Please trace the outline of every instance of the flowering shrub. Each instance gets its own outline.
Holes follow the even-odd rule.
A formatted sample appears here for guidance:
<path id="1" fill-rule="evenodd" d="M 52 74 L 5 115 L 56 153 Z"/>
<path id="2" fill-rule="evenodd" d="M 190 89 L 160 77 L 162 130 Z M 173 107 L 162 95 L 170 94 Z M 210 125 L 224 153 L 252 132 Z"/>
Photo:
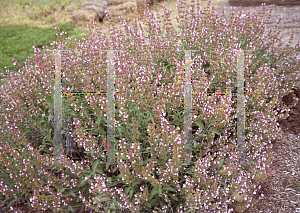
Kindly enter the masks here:
<path id="1" fill-rule="evenodd" d="M 8 80 L 4 88 L 7 93 L 1 95 L 1 141 L 0 192 L 16 201 L 30 202 L 31 206 L 43 211 L 48 209 L 58 212 L 93 210 L 97 212 L 196 212 L 209 211 L 230 212 L 234 210 L 241 212 L 256 202 L 252 197 L 260 187 L 259 182 L 267 177 L 271 158 L 270 151 L 272 147 L 271 140 L 276 138 L 280 130 L 275 119 L 285 119 L 291 106 L 275 107 L 282 97 L 290 92 L 299 66 L 295 59 L 295 49 L 287 48 L 282 51 L 271 46 L 281 38 L 264 31 L 265 22 L 247 14 L 244 21 L 240 25 L 241 15 L 234 16 L 234 11 L 229 23 L 200 10 L 195 11 L 194 0 L 190 6 L 179 0 L 180 33 L 175 31 L 168 18 L 171 11 L 165 10 L 161 26 L 153 15 L 147 10 L 149 35 L 145 36 L 138 28 L 136 22 L 132 29 L 123 21 L 125 32 L 111 28 L 111 40 L 91 32 L 89 36 L 77 45 L 63 38 L 59 46 L 54 42 L 53 49 L 70 49 L 70 52 L 62 53 L 63 91 L 106 91 L 106 79 L 107 67 L 104 49 L 123 50 L 114 52 L 116 79 L 115 121 L 116 125 L 116 155 L 117 165 L 106 163 L 105 154 L 98 143 L 105 145 L 106 96 L 84 96 L 63 98 L 63 114 L 68 113 L 73 116 L 74 130 L 69 133 L 84 154 L 79 161 L 65 155 L 66 149 L 62 157 L 63 164 L 54 166 L 53 147 L 47 148 L 53 144 L 53 133 L 49 120 L 54 99 L 51 87 L 53 83 L 54 62 L 53 53 L 43 53 L 36 48 L 34 58 L 26 64 L 19 74 L 8 73 Z M 192 95 L 192 124 L 193 146 L 191 163 L 183 165 L 184 155 L 184 122 L 182 114 L 184 110 L 184 53 L 178 49 L 192 50 L 192 67 L 192 83 L 193 93 L 209 91 L 215 92 L 214 86 L 220 87 L 222 91 L 235 86 L 234 78 L 237 61 L 237 49 L 254 50 L 245 52 L 245 135 L 246 165 L 235 164 L 235 126 L 236 104 L 232 96 L 214 96 Z"/>

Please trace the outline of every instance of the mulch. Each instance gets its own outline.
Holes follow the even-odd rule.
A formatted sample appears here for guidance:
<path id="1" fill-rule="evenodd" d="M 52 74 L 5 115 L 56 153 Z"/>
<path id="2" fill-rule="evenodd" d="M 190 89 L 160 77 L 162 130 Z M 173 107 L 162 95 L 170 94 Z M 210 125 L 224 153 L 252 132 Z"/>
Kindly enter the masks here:
<path id="1" fill-rule="evenodd" d="M 289 112 L 289 116 L 285 119 L 277 121 L 279 124 L 284 134 L 292 134 L 299 135 L 300 133 L 300 89 L 296 88 L 298 89 L 292 89 L 293 91 L 283 97 L 279 105 L 280 106 L 284 105 L 291 106 L 293 102 L 293 95 L 294 93 L 299 100 L 296 106 L 291 108 L 291 111 Z M 277 186 L 274 186 L 273 183 L 269 177 L 268 178 L 260 182 L 261 187 L 258 191 L 253 197 L 256 199 L 262 194 L 266 197 L 273 196 L 272 189 Z M 263 200 L 260 200 L 254 205 L 250 208 L 244 211 L 243 213 L 261 212 L 260 209 L 265 209 L 266 205 L 264 198 Z M 276 163 L 278 164 L 274 164 L 269 168 L 269 172 L 274 171 L 278 171 L 278 168 L 282 167 L 281 162 Z M 278 142 L 277 140 L 273 140 L 272 142 L 274 146 L 273 149 L 274 151 L 276 148 L 275 143 L 279 143 Z M 233 213 L 239 213 L 235 211 L 234 211 Z"/>

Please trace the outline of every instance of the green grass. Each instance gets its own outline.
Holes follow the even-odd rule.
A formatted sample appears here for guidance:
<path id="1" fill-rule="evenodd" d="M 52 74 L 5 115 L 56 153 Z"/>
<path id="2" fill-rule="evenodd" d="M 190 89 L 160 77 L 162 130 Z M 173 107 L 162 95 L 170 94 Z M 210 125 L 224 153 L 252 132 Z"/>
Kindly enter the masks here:
<path id="1" fill-rule="evenodd" d="M 57 41 L 55 26 L 51 28 L 45 28 L 41 29 L 34 27 L 30 27 L 7 25 L 9 26 L 0 26 L 0 52 L 2 59 L 0 62 L 0 72 L 5 72 L 4 66 L 7 66 L 10 70 L 14 70 L 16 66 L 13 65 L 12 58 L 18 61 L 18 64 L 24 64 L 25 60 L 34 53 L 33 45 L 41 49 L 45 44 L 50 48 L 50 44 L 49 40 L 53 41 Z M 82 40 L 81 33 L 76 29 L 68 23 L 58 25 L 61 31 L 67 32 L 67 36 L 71 35 L 72 39 L 76 38 L 77 39 Z"/>
<path id="2" fill-rule="evenodd" d="M 41 29 L 34 27 L 29 27 L 10 25 L 5 26 L 0 26 L 0 55 L 2 60 L 0 60 L 0 73 L 6 73 L 5 66 L 10 70 L 18 71 L 17 66 L 13 64 L 12 58 L 16 59 L 18 64 L 24 66 L 26 59 L 34 54 L 33 46 L 37 46 L 41 50 L 44 45 L 48 46 L 49 50 L 54 48 L 50 45 L 50 41 L 57 41 L 55 26 L 52 28 L 45 28 Z M 67 37 L 71 34 L 72 40 L 75 38 L 81 40 L 82 40 L 81 32 L 74 28 L 70 23 L 64 23 L 59 25 L 61 31 L 67 32 Z"/>

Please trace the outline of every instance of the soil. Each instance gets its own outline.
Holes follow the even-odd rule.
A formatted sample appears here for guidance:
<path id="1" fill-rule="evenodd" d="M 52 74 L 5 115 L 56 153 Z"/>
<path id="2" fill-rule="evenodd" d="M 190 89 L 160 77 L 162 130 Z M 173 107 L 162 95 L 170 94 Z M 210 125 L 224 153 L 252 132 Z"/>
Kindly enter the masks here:
<path id="1" fill-rule="evenodd" d="M 300 38 L 300 1 L 294 0 L 290 1 L 272 0 L 266 0 L 266 11 L 268 11 L 273 4 L 274 7 L 271 20 L 267 25 L 267 29 L 271 28 L 276 22 L 281 13 L 283 18 L 278 27 L 282 30 L 284 47 L 286 45 L 292 31 L 295 30 L 294 38 Z M 246 13 L 255 10 L 261 13 L 262 9 L 261 5 L 262 1 L 258 1 L 222 0 L 213 2 L 212 4 L 216 9 L 218 15 L 220 16 L 223 7 L 226 7 L 225 12 L 225 16 L 228 20 L 229 15 L 230 17 L 231 6 L 236 6 L 235 11 L 242 10 Z M 289 113 L 289 117 L 283 120 L 278 121 L 285 135 L 291 134 L 297 137 L 300 133 L 300 104 L 298 103 L 295 107 L 291 108 L 295 111 Z M 264 193 L 267 200 L 274 195 L 273 187 L 275 187 L 271 176 L 262 182 L 262 188 L 259 190 L 258 195 Z M 267 205 L 267 201 L 259 201 L 257 204 L 245 211 L 246 213 L 255 212 L 269 212 L 271 208 Z M 283 97 L 279 105 L 284 104 L 289 106 L 292 102 L 292 96 L 293 92 L 300 100 L 300 90 L 298 86 L 289 94 Z M 30 207 L 28 208 L 26 204 L 18 203 L 14 203 L 13 206 L 16 207 L 24 212 L 38 212 Z M 280 154 L 278 147 L 282 146 L 286 149 L 292 149 L 287 145 L 282 145 L 284 141 L 278 140 L 273 141 L 275 153 Z M 285 162 L 281 161 L 271 168 L 272 172 L 277 173 L 278 171 L 284 172 L 284 168 Z M 4 208 L 9 202 L 3 195 L 0 204 L 0 212 L 14 212 Z M 104 21 L 103 23 L 99 23 L 100 27 L 107 33 L 111 25 L 107 22 Z M 296 172 L 296 176 L 292 180 L 293 183 L 300 183 L 300 175 L 299 171 L 293 170 Z M 295 206 L 290 203 L 288 204 L 291 206 L 289 210 L 279 210 L 282 212 L 295 212 Z M 297 200 L 292 201 L 298 204 L 299 209 L 300 208 L 299 195 Z M 299 138 L 295 141 L 299 144 L 297 152 L 299 157 L 299 145 L 300 147 Z M 289 198 L 286 200 L 282 201 L 281 205 L 285 202 L 289 202 Z M 201 5 L 206 6 L 207 2 L 201 2 Z M 294 40 L 291 45 L 295 45 L 298 41 Z M 160 6 L 166 2 L 160 2 Z M 280 212 L 276 210 L 273 212 Z M 300 163 L 298 162 L 298 168 Z M 275 204 L 279 206 L 281 204 Z"/>
<path id="2" fill-rule="evenodd" d="M 294 107 L 290 109 L 295 111 L 291 113 L 290 112 L 289 117 L 283 120 L 279 120 L 279 122 L 280 126 L 285 133 L 295 134 L 296 135 L 300 134 L 300 105 L 299 103 Z M 292 93 L 290 93 L 282 98 L 282 104 L 289 105 L 291 105 L 293 101 L 292 97 Z M 293 92 L 299 100 L 300 102 L 300 90 L 298 89 L 293 89 Z"/>

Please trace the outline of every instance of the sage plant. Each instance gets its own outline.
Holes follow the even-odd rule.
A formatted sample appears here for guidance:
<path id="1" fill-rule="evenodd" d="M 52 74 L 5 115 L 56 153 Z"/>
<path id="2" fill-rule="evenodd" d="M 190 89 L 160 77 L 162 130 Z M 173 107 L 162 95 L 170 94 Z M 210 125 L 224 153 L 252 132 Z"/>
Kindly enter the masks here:
<path id="1" fill-rule="evenodd" d="M 56 42 L 52 43 L 54 49 L 71 49 L 62 56 L 63 82 L 63 91 L 105 91 L 107 67 L 105 49 L 119 50 L 114 53 L 116 82 L 115 113 L 116 135 L 116 154 L 117 164 L 106 164 L 104 151 L 99 148 L 98 139 L 105 143 L 105 122 L 107 101 L 105 96 L 66 97 L 63 101 L 63 112 L 74 116 L 73 121 L 75 128 L 70 134 L 73 139 L 84 151 L 84 158 L 75 163 L 72 158 L 62 156 L 62 164 L 54 167 L 53 148 L 46 150 L 31 144 L 29 138 L 36 132 L 27 132 L 29 125 L 35 128 L 45 138 L 49 138 L 51 128 L 48 120 L 53 102 L 53 56 L 35 49 L 35 59 L 25 65 L 19 74 L 8 73 L 8 79 L 4 87 L 6 94 L 1 94 L 1 123 L 0 146 L 1 152 L 0 191 L 9 198 L 15 196 L 21 200 L 30 202 L 31 206 L 43 211 L 49 209 L 56 212 L 88 209 L 97 212 L 157 212 L 229 212 L 236 211 L 241 212 L 259 200 L 253 198 L 260 188 L 260 181 L 266 178 L 271 164 L 271 142 L 281 131 L 275 119 L 284 119 L 292 106 L 275 107 L 282 97 L 291 91 L 300 66 L 296 60 L 295 51 L 299 44 L 293 48 L 274 48 L 273 44 L 280 40 L 279 32 L 265 32 L 265 19 L 261 20 L 249 13 L 242 20 L 241 15 L 233 12 L 228 24 L 224 19 L 224 10 L 220 18 L 202 10 L 192 1 L 190 5 L 180 0 L 177 6 L 180 30 L 176 31 L 170 22 L 169 16 L 171 12 L 165 8 L 163 17 L 157 19 L 148 9 L 145 13 L 148 35 L 145 35 L 141 25 L 135 22 L 132 28 L 120 17 L 124 26 L 124 30 L 111 28 L 111 38 L 107 38 L 96 29 L 97 34 L 90 31 L 89 36 L 76 44 L 64 37 L 58 46 Z M 246 82 L 245 89 L 245 153 L 247 153 L 245 164 L 238 164 L 236 156 L 236 103 L 233 96 L 206 96 L 199 93 L 216 92 L 215 86 L 224 91 L 230 89 L 234 94 L 237 58 L 237 50 L 245 50 L 244 70 Z M 184 50 L 192 52 L 192 107 L 193 158 L 190 164 L 184 164 L 184 123 L 183 119 L 185 83 L 184 68 L 185 54 Z M 42 155 L 36 150 L 43 149 L 46 154 Z"/>

